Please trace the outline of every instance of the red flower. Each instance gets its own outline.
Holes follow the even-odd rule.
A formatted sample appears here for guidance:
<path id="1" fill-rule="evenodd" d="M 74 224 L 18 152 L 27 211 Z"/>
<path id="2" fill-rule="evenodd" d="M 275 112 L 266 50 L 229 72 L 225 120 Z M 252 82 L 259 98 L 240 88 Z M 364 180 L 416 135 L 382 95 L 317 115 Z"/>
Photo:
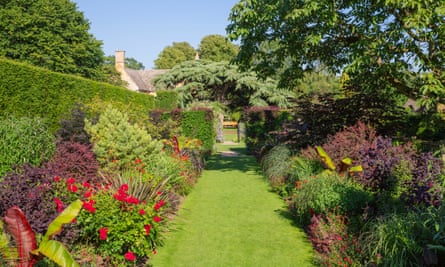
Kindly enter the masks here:
<path id="1" fill-rule="evenodd" d="M 166 203 L 162 200 L 161 200 L 155 204 L 154 209 L 157 211 Z"/>
<path id="2" fill-rule="evenodd" d="M 69 191 L 74 193 L 77 192 L 78 188 L 76 185 L 72 184 L 68 184 L 67 187 Z"/>
<path id="3" fill-rule="evenodd" d="M 54 179 L 55 182 L 60 182 L 61 180 L 62 179 L 58 176 L 55 176 Z"/>
<path id="4" fill-rule="evenodd" d="M 119 189 L 119 192 L 127 192 L 129 188 L 128 184 L 122 184 Z"/>
<path id="5" fill-rule="evenodd" d="M 136 257 L 134 253 L 130 251 L 128 251 L 124 256 L 126 260 L 131 261 L 135 261 L 136 259 Z"/>
<path id="6" fill-rule="evenodd" d="M 154 216 L 153 220 L 157 223 L 159 223 L 162 219 L 158 216 Z"/>
<path id="7" fill-rule="evenodd" d="M 162 193 L 163 192 L 159 191 L 157 193 L 158 196 L 162 195 Z"/>
<path id="8" fill-rule="evenodd" d="M 157 253 L 156 249 L 153 250 L 153 255 L 156 255 Z"/>
<path id="9" fill-rule="evenodd" d="M 127 194 L 124 192 L 120 191 L 112 196 L 114 197 L 114 198 L 119 201 L 125 201 L 127 197 Z"/>
<path id="10" fill-rule="evenodd" d="M 135 160 L 136 165 L 137 164 L 138 164 L 142 162 L 142 160 L 138 158 Z"/>
<path id="11" fill-rule="evenodd" d="M 127 202 L 129 204 L 139 204 L 139 200 L 136 198 L 132 196 L 128 196 L 126 200 L 124 201 Z"/>
<path id="12" fill-rule="evenodd" d="M 59 212 L 59 213 L 63 211 L 63 202 L 58 198 L 54 198 L 54 201 L 56 205 L 57 212 Z"/>
<path id="13" fill-rule="evenodd" d="M 145 214 L 145 210 L 144 209 L 140 209 L 139 212 L 140 215 L 144 215 Z"/>
<path id="14" fill-rule="evenodd" d="M 74 184 L 75 183 L 75 179 L 73 177 L 69 177 L 71 178 L 67 179 L 66 183 L 69 185 L 70 184 Z"/>
<path id="15" fill-rule="evenodd" d="M 87 202 L 83 202 L 83 208 L 91 213 L 95 213 L 96 209 L 93 205 L 94 205 L 95 201 L 91 199 Z"/>
<path id="16" fill-rule="evenodd" d="M 85 192 L 84 195 L 85 198 L 90 198 L 92 196 L 92 192 L 93 191 L 89 190 Z"/>
<path id="17" fill-rule="evenodd" d="M 152 227 L 149 223 L 149 225 L 144 225 L 144 230 L 145 228 L 146 235 L 150 235 L 149 234 L 151 230 L 151 226 Z"/>
<path id="18" fill-rule="evenodd" d="M 103 227 L 99 229 L 99 233 L 101 241 L 102 240 L 106 240 L 107 238 L 108 229 L 109 228 Z"/>
<path id="19" fill-rule="evenodd" d="M 85 181 L 83 184 L 84 187 L 87 188 L 91 188 L 91 184 Z"/>

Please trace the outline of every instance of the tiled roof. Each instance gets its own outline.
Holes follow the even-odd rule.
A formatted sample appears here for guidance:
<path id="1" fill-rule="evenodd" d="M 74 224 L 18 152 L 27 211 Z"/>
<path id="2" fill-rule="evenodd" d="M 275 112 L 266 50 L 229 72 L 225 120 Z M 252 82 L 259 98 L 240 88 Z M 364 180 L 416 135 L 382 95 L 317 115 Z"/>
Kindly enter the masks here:
<path id="1" fill-rule="evenodd" d="M 155 92 L 155 88 L 153 84 L 153 78 L 154 78 L 159 75 L 167 72 L 168 70 L 159 69 L 143 70 L 135 70 L 127 68 L 125 68 L 125 71 L 131 78 L 138 87 L 139 91 L 151 92 Z"/>

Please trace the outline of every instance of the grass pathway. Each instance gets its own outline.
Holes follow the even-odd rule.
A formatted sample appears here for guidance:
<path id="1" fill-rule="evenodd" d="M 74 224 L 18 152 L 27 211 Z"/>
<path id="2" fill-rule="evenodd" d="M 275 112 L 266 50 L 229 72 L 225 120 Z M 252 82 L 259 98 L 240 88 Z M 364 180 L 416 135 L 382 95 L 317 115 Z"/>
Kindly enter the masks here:
<path id="1" fill-rule="evenodd" d="M 275 193 L 271 192 L 268 184 L 258 172 L 258 165 L 253 157 L 242 154 L 243 147 L 233 145 L 224 147 L 219 146 L 218 150 L 230 150 L 240 154 L 236 156 L 224 156 L 220 154 L 212 157 L 209 161 L 205 171 L 193 190 L 185 200 L 178 215 L 174 220 L 171 232 L 166 236 L 165 245 L 159 248 L 157 254 L 152 257 L 151 263 L 155 267 L 178 267 L 182 266 L 191 267 L 232 267 L 236 266 L 245 267 L 253 266 L 258 267 L 311 266 L 312 250 L 311 246 L 302 230 L 295 226 L 289 218 L 283 202 Z"/>

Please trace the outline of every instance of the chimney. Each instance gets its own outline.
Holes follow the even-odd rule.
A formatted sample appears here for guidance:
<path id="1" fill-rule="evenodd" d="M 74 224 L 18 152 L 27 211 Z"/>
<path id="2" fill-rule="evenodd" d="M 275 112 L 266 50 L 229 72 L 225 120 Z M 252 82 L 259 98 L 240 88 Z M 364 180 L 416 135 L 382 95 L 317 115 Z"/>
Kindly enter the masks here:
<path id="1" fill-rule="evenodd" d="M 121 74 L 125 67 L 125 51 L 121 50 L 116 50 L 115 53 L 115 66 L 116 70 Z"/>

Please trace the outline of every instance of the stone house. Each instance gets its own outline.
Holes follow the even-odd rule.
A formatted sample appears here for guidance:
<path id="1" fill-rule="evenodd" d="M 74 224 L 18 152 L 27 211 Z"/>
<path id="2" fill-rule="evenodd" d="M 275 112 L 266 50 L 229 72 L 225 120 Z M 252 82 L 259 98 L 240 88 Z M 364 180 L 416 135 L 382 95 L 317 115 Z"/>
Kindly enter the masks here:
<path id="1" fill-rule="evenodd" d="M 155 94 L 155 88 L 153 84 L 153 79 L 157 76 L 161 74 L 165 73 L 169 70 L 158 69 L 142 70 L 136 70 L 125 67 L 125 51 L 117 50 L 115 53 L 115 67 L 117 71 L 121 74 L 121 79 L 127 83 L 127 89 L 134 91 L 142 92 L 146 93 Z"/>

